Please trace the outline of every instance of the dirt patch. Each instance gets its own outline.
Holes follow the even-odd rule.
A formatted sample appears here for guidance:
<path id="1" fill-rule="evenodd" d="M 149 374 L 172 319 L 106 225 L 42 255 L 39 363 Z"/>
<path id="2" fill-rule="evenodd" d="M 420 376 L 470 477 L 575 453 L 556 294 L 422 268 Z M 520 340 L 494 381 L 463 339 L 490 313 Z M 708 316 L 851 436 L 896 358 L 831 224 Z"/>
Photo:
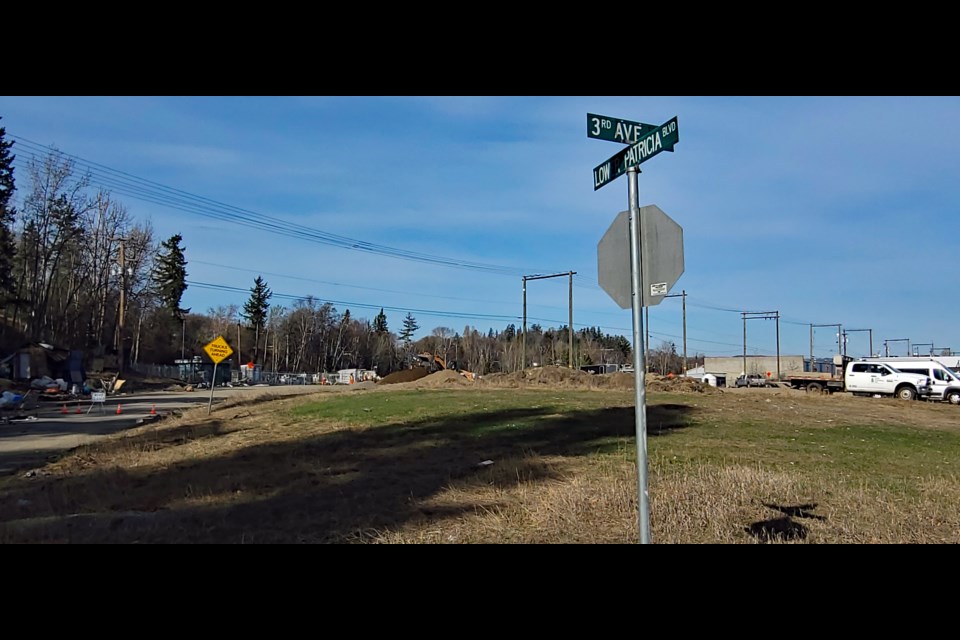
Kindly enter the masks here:
<path id="1" fill-rule="evenodd" d="M 410 382 L 429 376 L 430 372 L 424 367 L 414 367 L 414 368 L 397 371 L 387 375 L 377 382 L 378 385 L 392 384 Z"/>
<path id="2" fill-rule="evenodd" d="M 490 374 L 481 378 L 481 384 L 498 387 L 545 386 L 588 388 L 600 386 L 597 381 L 601 376 L 590 374 L 582 371 L 556 366 L 547 366 L 543 367 L 532 368 L 510 373 L 500 373 Z"/>
<path id="3" fill-rule="evenodd" d="M 578 370 L 555 366 L 546 366 L 510 373 L 500 373 L 484 376 L 480 382 L 485 385 L 495 387 L 554 386 L 560 388 L 593 388 L 629 390 L 635 387 L 634 375 L 629 373 L 593 374 Z M 702 383 L 692 378 L 660 376 L 656 374 L 646 374 L 645 379 L 647 390 L 676 393 L 720 393 L 719 389 Z"/>

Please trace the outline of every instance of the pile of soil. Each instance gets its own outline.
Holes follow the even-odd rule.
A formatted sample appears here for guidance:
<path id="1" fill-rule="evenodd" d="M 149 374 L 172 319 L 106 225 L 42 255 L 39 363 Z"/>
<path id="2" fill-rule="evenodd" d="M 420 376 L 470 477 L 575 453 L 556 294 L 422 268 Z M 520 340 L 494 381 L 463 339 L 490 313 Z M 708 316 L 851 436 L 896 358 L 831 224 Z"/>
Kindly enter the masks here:
<path id="1" fill-rule="evenodd" d="M 546 366 L 510 373 L 498 373 L 484 376 L 481 382 L 485 385 L 498 387 L 549 386 L 560 388 L 599 388 L 625 390 L 635 389 L 634 375 L 630 373 L 594 374 L 557 366 Z M 679 393 L 715 393 L 719 390 L 694 379 L 676 376 L 667 377 L 656 374 L 646 374 L 645 379 L 647 390 L 652 391 Z"/>
<path id="2" fill-rule="evenodd" d="M 487 375 L 482 378 L 482 383 L 486 385 L 500 387 L 540 386 L 541 385 L 557 387 L 595 387 L 599 386 L 597 379 L 603 376 L 586 373 L 587 372 L 552 365 L 523 370 L 511 373 L 496 373 Z"/>
<path id="3" fill-rule="evenodd" d="M 723 393 L 720 389 L 704 383 L 693 378 L 678 376 L 668 377 L 652 373 L 646 375 L 645 379 L 647 391 L 656 391 L 678 393 Z"/>
<path id="4" fill-rule="evenodd" d="M 402 370 L 391 373 L 379 380 L 376 384 L 380 385 L 385 384 L 390 384 L 410 382 L 426 377 L 430 374 L 429 370 L 424 367 L 414 367 L 414 368 Z"/>
<path id="5" fill-rule="evenodd" d="M 399 383 L 405 388 L 444 388 L 466 386 L 472 386 L 476 383 L 454 370 L 442 370 L 431 374 L 427 368 L 417 367 L 416 368 L 392 373 L 381 380 L 376 384 L 384 384 Z"/>
<path id="6" fill-rule="evenodd" d="M 429 375 L 417 381 L 413 386 L 420 388 L 432 388 L 456 386 L 471 386 L 476 384 L 454 370 L 442 370 Z"/>

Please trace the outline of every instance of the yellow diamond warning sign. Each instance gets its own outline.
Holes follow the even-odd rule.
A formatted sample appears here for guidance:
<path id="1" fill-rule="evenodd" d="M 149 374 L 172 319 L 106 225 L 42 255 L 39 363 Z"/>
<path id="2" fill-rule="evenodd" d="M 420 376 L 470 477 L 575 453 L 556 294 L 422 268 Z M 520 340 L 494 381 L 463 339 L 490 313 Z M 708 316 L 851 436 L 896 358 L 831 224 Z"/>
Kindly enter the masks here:
<path id="1" fill-rule="evenodd" d="M 222 336 L 218 336 L 217 338 L 205 346 L 204 349 L 214 363 L 217 364 L 230 356 L 233 352 L 232 348 L 231 348 Z"/>

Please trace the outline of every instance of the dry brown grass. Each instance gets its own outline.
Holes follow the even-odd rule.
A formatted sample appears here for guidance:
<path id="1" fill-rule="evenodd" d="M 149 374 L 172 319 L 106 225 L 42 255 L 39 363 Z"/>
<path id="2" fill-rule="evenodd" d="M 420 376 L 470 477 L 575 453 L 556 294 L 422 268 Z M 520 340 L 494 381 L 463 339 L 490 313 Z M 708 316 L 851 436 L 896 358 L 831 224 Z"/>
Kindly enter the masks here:
<path id="1" fill-rule="evenodd" d="M 32 478 L 11 478 L 0 486 L 0 542 L 357 542 L 390 543 L 632 543 L 637 540 L 636 481 L 629 391 L 533 386 L 538 391 L 501 389 L 470 384 L 447 389 L 438 375 L 438 389 L 418 388 L 383 395 L 380 390 L 302 397 L 263 396 L 217 407 L 209 418 L 204 407 L 79 448 Z M 651 535 L 656 543 L 960 543 L 960 481 L 947 459 L 935 459 L 936 443 L 922 449 L 916 474 L 897 466 L 896 455 L 876 458 L 890 469 L 851 466 L 848 440 L 830 440 L 865 423 L 896 439 L 901 429 L 922 428 L 931 437 L 953 438 L 958 431 L 955 406 L 838 397 L 811 397 L 797 391 L 771 389 L 729 394 L 692 393 L 667 397 L 649 396 Z M 407 405 L 426 412 L 368 424 L 363 417 Z M 344 417 L 319 419 L 294 409 L 335 403 Z M 851 441 L 866 451 L 878 445 L 857 437 Z"/>
<path id="2" fill-rule="evenodd" d="M 898 491 L 855 483 L 840 483 L 739 465 L 720 467 L 705 465 L 675 473 L 667 470 L 655 463 L 650 471 L 651 541 L 666 544 L 804 543 L 960 543 L 960 512 L 951 506 L 960 498 L 960 482 L 943 479 L 924 484 L 922 495 L 906 498 Z M 471 513 L 414 523 L 394 531 L 379 532 L 369 540 L 381 543 L 636 543 L 638 530 L 636 469 L 632 461 L 624 457 L 575 468 L 565 464 L 560 476 L 548 482 L 497 483 L 493 474 L 485 490 L 449 488 L 434 499 L 436 507 L 474 503 L 480 494 L 486 505 Z"/>

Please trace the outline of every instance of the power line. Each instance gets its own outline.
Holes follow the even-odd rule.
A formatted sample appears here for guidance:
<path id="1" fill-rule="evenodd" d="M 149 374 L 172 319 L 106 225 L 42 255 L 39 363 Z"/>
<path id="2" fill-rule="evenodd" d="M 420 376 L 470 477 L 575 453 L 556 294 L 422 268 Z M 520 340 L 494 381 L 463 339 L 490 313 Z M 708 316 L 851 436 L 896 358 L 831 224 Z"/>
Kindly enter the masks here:
<path id="1" fill-rule="evenodd" d="M 29 159 L 40 162 L 51 153 L 68 158 L 90 175 L 91 181 L 123 195 L 168 207 L 277 234 L 342 248 L 419 262 L 505 275 L 520 275 L 530 273 L 531 269 L 456 259 L 382 245 L 327 232 L 272 216 L 227 204 L 124 172 L 35 142 L 23 137 L 10 134 L 25 151 Z"/>
<path id="2" fill-rule="evenodd" d="M 311 295 L 299 295 L 274 292 L 273 297 L 286 300 L 301 301 L 312 299 L 322 304 L 327 303 L 345 308 L 359 308 L 375 310 L 382 309 L 395 312 L 407 312 L 429 316 L 483 320 L 515 321 L 520 320 L 518 316 L 445 311 L 406 307 L 400 307 L 326 299 Z M 234 293 L 249 294 L 249 289 L 220 284 L 192 281 L 188 280 L 186 284 L 199 288 Z M 589 328 L 595 327 L 611 331 L 628 332 L 627 328 L 579 323 L 574 323 L 574 327 Z M 741 346 L 733 343 L 715 341 L 692 338 L 688 336 L 688 341 L 696 343 L 703 343 L 727 346 Z M 549 318 L 529 317 L 527 319 L 547 323 L 553 323 L 564 327 L 563 321 Z M 679 338 L 679 336 L 654 332 L 650 332 L 653 336 Z M 750 349 L 758 349 L 750 345 Z"/>
<path id="3" fill-rule="evenodd" d="M 551 269 L 537 270 L 456 259 L 382 245 L 335 234 L 221 202 L 131 174 L 36 142 L 24 137 L 7 133 L 9 137 L 18 141 L 16 151 L 22 151 L 27 159 L 41 163 L 51 154 L 67 158 L 89 175 L 92 182 L 118 194 L 192 214 L 227 222 L 252 229 L 326 245 L 406 260 L 502 275 L 520 276 L 534 272 L 549 272 Z M 419 310 L 425 315 L 482 319 L 516 319 L 515 316 L 487 314 L 460 314 L 430 310 Z M 743 313 L 739 310 L 707 302 L 696 302 L 696 297 L 691 295 L 689 304 L 694 307 L 730 313 Z M 388 290 L 312 280 L 318 283 L 339 286 L 349 286 L 376 291 L 392 292 Z M 733 343 L 687 338 L 695 342 L 732 346 L 740 346 Z M 578 281 L 575 285 L 581 289 L 601 290 L 599 286 Z M 357 303 L 348 303 L 355 307 L 375 309 L 382 306 Z M 562 321 L 538 318 L 531 319 L 563 325 Z M 811 323 L 791 320 L 783 320 L 787 324 L 806 325 Z M 483 302 L 469 299 L 433 295 L 432 297 Z M 273 275 L 310 281 L 306 278 L 261 272 Z M 207 263 L 213 266 L 241 270 L 237 267 Z M 574 322 L 574 326 L 588 327 L 593 326 Z M 430 296 L 397 291 L 392 293 Z M 610 328 L 628 333 L 625 328 Z M 303 296 L 290 296 L 292 300 Z"/>
<path id="4" fill-rule="evenodd" d="M 327 299 L 312 295 L 300 295 L 272 292 L 272 297 L 286 300 L 301 301 L 314 300 L 322 304 L 327 303 L 345 308 L 361 308 L 375 310 L 381 309 L 400 312 L 415 312 L 419 314 L 452 318 L 480 319 L 493 320 L 519 320 L 518 316 L 473 313 L 467 312 L 455 312 L 383 305 Z M 249 294 L 249 289 L 227 285 L 186 280 L 187 284 L 198 288 L 235 293 Z"/>
<path id="5" fill-rule="evenodd" d="M 236 271 L 240 271 L 288 279 L 340 287 L 344 287 L 384 293 L 390 293 L 442 299 L 490 304 L 512 304 L 512 302 L 484 300 L 451 296 L 447 296 L 418 292 L 395 290 L 328 281 L 305 277 L 234 266 L 193 259 L 190 259 L 190 264 L 199 264 L 217 267 Z"/>

